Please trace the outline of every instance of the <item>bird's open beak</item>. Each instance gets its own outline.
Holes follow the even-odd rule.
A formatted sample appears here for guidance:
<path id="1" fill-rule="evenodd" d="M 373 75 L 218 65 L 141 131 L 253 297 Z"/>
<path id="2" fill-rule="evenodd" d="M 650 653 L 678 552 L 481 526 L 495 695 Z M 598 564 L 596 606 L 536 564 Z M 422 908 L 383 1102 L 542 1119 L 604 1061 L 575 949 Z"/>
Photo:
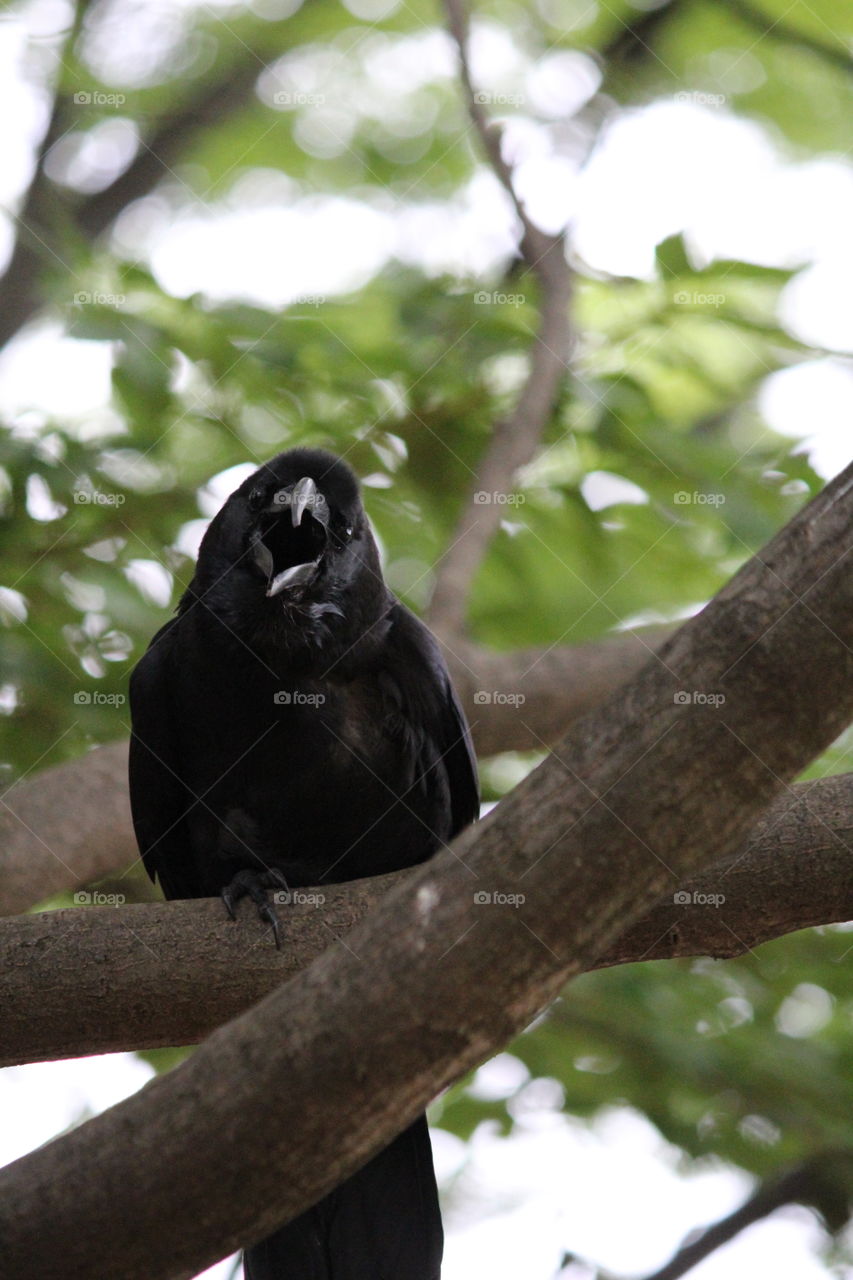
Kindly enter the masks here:
<path id="1" fill-rule="evenodd" d="M 296 483 L 290 493 L 290 504 L 292 523 L 295 528 L 301 526 L 304 513 L 308 510 L 313 514 L 319 507 L 325 511 L 325 516 L 321 523 L 328 524 L 328 509 L 325 498 L 318 490 L 314 480 L 310 477 L 304 477 Z"/>
<path id="2" fill-rule="evenodd" d="M 292 486 L 279 490 L 262 514 L 253 538 L 254 559 L 268 580 L 266 595 L 271 598 L 307 585 L 316 577 L 327 547 L 330 514 L 327 501 L 311 477 L 303 477 Z"/>

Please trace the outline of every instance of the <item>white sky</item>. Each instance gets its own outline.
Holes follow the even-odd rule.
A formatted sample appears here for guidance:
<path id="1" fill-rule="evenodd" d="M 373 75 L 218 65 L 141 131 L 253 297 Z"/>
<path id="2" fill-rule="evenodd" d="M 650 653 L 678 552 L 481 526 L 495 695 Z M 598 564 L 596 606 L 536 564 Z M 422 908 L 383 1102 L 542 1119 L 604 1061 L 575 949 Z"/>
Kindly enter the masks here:
<path id="1" fill-rule="evenodd" d="M 682 228 L 699 259 L 741 256 L 769 264 L 813 264 L 786 292 L 783 315 L 794 332 L 831 353 L 767 379 L 759 399 L 771 425 L 790 435 L 806 434 L 813 463 L 828 478 L 853 459 L 853 373 L 845 354 L 853 351 L 853 166 L 843 157 L 796 163 L 780 155 L 759 127 L 737 120 L 723 108 L 672 99 L 629 114 L 612 127 L 581 177 L 544 131 L 517 124 L 506 134 L 530 211 L 550 228 L 571 217 L 575 251 L 597 270 L 640 275 L 651 272 L 654 244 Z M 553 1280 L 562 1247 L 575 1248 L 616 1272 L 634 1275 L 661 1265 L 688 1230 L 732 1209 L 746 1192 L 746 1179 L 723 1169 L 684 1178 L 675 1172 L 672 1154 L 646 1120 L 624 1111 L 610 1112 L 589 1130 L 547 1110 L 530 1115 L 510 1141 L 478 1133 L 459 1174 L 460 1143 L 437 1134 L 436 1163 L 445 1176 L 458 1175 L 465 1206 L 450 1219 L 444 1280 Z M 190 206 L 176 215 L 155 201 L 122 222 L 119 238 L 126 251 L 145 249 L 163 286 L 184 295 L 199 290 L 211 298 L 242 296 L 274 308 L 303 295 L 321 296 L 357 287 L 394 255 L 432 270 L 489 271 L 511 244 L 509 211 L 490 174 L 479 174 L 448 204 L 368 205 L 354 199 L 299 196 L 284 178 L 242 176 L 233 197 L 217 207 Z M 0 1164 L 29 1151 L 83 1115 L 97 1112 L 139 1088 L 150 1072 L 130 1054 L 0 1071 Z M 40 409 L 74 418 L 103 414 L 109 398 L 109 354 L 105 345 L 70 341 L 52 323 L 37 326 L 0 356 L 0 412 Z M 830 1274 L 813 1256 L 820 1234 L 808 1215 L 790 1211 L 753 1228 L 692 1273 L 697 1280 L 818 1279 Z M 10 204 L 26 179 L 29 149 L 44 114 L 20 80 L 21 26 L 11 21 L 0 33 L 0 112 L 17 126 L 4 132 L 0 202 Z M 530 98 L 566 109 L 592 91 L 596 81 L 586 58 L 571 66 L 561 54 L 522 82 Z M 370 75 L 391 98 L 409 75 L 450 74 L 441 36 L 409 53 L 409 67 L 374 57 Z M 524 75 L 517 52 L 499 35 L 485 31 L 474 54 L 479 85 L 494 90 Z M 223 1280 L 229 1269 L 224 1263 L 206 1274 Z M 63 6 L 42 4 L 43 16 Z"/>

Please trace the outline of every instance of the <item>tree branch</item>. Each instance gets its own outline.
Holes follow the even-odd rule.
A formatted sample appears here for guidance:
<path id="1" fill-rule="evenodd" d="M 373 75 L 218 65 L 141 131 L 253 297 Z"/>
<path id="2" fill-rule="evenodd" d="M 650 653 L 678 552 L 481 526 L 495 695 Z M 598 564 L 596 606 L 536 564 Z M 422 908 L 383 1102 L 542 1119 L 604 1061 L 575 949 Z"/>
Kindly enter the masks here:
<path id="1" fill-rule="evenodd" d="M 437 1091 L 503 1045 L 553 999 L 566 980 L 600 955 L 668 890 L 733 852 L 780 789 L 833 740 L 853 716 L 853 471 L 851 466 L 739 573 L 701 614 L 687 622 L 630 685 L 575 727 L 544 762 L 490 814 L 391 892 L 339 947 L 328 948 L 312 966 L 208 1038 L 186 1062 L 130 1099 L 0 1172 L 0 1233 L 8 1273 L 67 1280 L 98 1275 L 134 1280 L 176 1280 L 190 1275 L 242 1244 L 261 1238 L 326 1193 L 414 1118 Z M 480 905 L 474 894 L 504 890 L 526 896 L 520 906 Z M 679 689 L 702 693 L 704 699 L 675 697 Z"/>
<path id="2" fill-rule="evenodd" d="M 665 0 L 660 4 L 649 10 L 636 14 L 629 22 L 617 18 L 616 31 L 609 41 L 596 53 L 604 77 L 610 77 L 613 64 L 622 64 L 622 71 L 651 57 L 657 59 L 653 46 L 658 33 L 683 7 L 681 0 Z"/>
<path id="3" fill-rule="evenodd" d="M 463 630 L 468 590 L 500 524 L 503 507 L 498 499 L 512 488 L 515 472 L 533 457 L 552 412 L 566 370 L 570 339 L 569 308 L 572 284 L 563 237 L 546 234 L 530 220 L 515 190 L 512 173 L 502 155 L 500 130 L 490 122 L 474 90 L 468 59 L 468 20 L 463 0 L 444 0 L 448 26 L 459 51 L 460 73 L 469 114 L 492 168 L 511 199 L 522 227 L 521 252 L 526 263 L 539 280 L 542 298 L 540 328 L 530 351 L 530 371 L 514 408 L 508 417 L 498 422 L 474 480 L 449 547 L 440 564 L 428 614 L 429 623 L 439 634 L 454 635 Z M 488 501 L 475 501 L 475 494 L 486 494 Z"/>
<path id="4" fill-rule="evenodd" d="M 849 1216 L 850 1195 L 853 1184 L 853 1154 L 846 1149 L 823 1151 L 793 1167 L 780 1176 L 766 1181 L 736 1210 L 706 1229 L 696 1238 L 683 1245 L 670 1261 L 646 1280 L 677 1280 L 750 1225 L 767 1217 L 777 1209 L 790 1204 L 802 1204 L 817 1209 L 830 1230 L 840 1230 Z"/>
<path id="5" fill-rule="evenodd" d="M 395 887 L 406 883 L 416 872 L 405 872 L 316 890 L 324 900 L 281 905 L 288 945 L 280 952 L 270 945 L 268 929 L 248 910 L 237 927 L 226 918 L 219 899 L 56 911 L 5 921 L 0 928 L 0 971 L 3 977 L 3 1026 L 0 1065 L 197 1042 L 310 964 L 330 945 L 350 946 L 347 934 Z M 797 928 L 853 919 L 853 779 L 852 775 L 796 786 L 773 804 L 734 857 L 671 891 L 588 967 L 698 955 L 732 957 Z"/>
<path id="6" fill-rule="evenodd" d="M 203 130 L 218 123 L 251 97 L 265 63 L 250 49 L 245 60 L 227 68 L 224 74 L 212 84 L 201 85 L 191 97 L 160 123 L 148 141 L 144 141 L 132 164 L 107 187 L 81 201 L 75 212 L 76 225 L 88 237 L 93 239 L 103 232 L 130 203 L 151 191 L 163 179 L 171 175 L 171 165 L 181 157 L 189 143 Z"/>
<path id="7" fill-rule="evenodd" d="M 45 159 L 55 144 L 69 128 L 67 95 L 55 90 L 47 130 L 36 152 L 33 174 L 16 218 L 16 242 L 9 262 L 0 283 L 0 348 L 4 345 L 30 317 L 41 303 L 39 273 L 44 258 L 56 252 L 50 246 L 52 220 L 56 213 L 56 204 L 62 200 L 59 191 L 47 178 L 44 169 Z M 64 56 L 75 47 L 91 0 L 78 0 L 74 10 L 73 19 L 58 59 L 60 70 Z"/>
<path id="8" fill-rule="evenodd" d="M 50 125 L 38 153 L 35 174 L 16 221 L 17 239 L 9 264 L 0 284 L 0 347 L 10 340 L 42 304 L 40 273 L 45 256 L 57 256 L 57 219 L 63 215 L 83 236 L 94 241 L 130 203 L 149 193 L 166 175 L 194 137 L 250 97 L 264 64 L 254 53 L 246 62 L 231 68 L 215 83 L 203 86 L 156 128 L 149 140 L 142 139 L 138 153 L 128 168 L 103 190 L 78 200 L 48 179 L 44 171 L 44 161 L 56 141 L 70 126 L 68 96 L 56 96 Z"/>
<path id="9" fill-rule="evenodd" d="M 853 59 L 840 43 L 836 46 L 829 45 L 811 35 L 792 26 L 746 0 L 722 0 L 723 5 L 751 29 L 782 43 L 792 44 L 807 49 L 819 57 L 832 63 L 848 74 L 853 70 Z M 791 10 L 786 10 L 785 17 Z"/>
<path id="10" fill-rule="evenodd" d="M 13 784 L 0 799 L 0 914 L 16 914 L 59 892 L 86 885 L 138 859 L 138 851 L 132 830 L 127 785 L 127 741 L 100 747 L 79 758 Z"/>
<path id="11" fill-rule="evenodd" d="M 600 641 L 580 646 L 553 646 L 501 652 L 487 649 L 456 635 L 442 644 L 457 692 L 468 716 L 477 752 L 483 757 L 510 750 L 539 750 L 554 743 L 571 722 L 595 707 L 636 673 L 654 656 L 675 629 L 667 627 L 651 627 L 607 637 Z"/>

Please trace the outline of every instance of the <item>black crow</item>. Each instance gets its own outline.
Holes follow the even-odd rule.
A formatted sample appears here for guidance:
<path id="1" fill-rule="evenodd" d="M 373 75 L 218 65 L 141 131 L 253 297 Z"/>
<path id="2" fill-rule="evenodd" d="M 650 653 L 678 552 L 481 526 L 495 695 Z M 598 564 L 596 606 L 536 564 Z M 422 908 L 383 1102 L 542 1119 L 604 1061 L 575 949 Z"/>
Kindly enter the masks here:
<path id="1" fill-rule="evenodd" d="M 134 826 L 146 867 L 169 899 L 221 895 L 232 917 L 239 899 L 248 894 L 280 943 L 287 938 L 286 910 L 269 903 L 267 890 L 285 891 L 392 871 L 426 860 L 478 815 L 478 784 L 468 729 L 437 644 L 428 629 L 394 597 L 384 583 L 376 546 L 353 473 L 341 459 L 319 450 L 300 448 L 279 455 L 244 481 L 214 518 L 201 544 L 196 572 L 172 620 L 157 633 L 131 677 L 130 789 Z M 244 1254 L 248 1280 L 436 1280 L 440 1273 L 442 1231 L 426 1119 L 421 1117 L 367 1165 L 310 1210 Z"/>

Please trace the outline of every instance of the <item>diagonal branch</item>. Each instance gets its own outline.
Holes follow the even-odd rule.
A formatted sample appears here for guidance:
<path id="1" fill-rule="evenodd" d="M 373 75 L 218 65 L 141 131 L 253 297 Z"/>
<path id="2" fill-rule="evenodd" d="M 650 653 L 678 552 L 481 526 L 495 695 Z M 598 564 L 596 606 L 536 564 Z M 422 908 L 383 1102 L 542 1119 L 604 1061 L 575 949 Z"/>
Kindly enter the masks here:
<path id="1" fill-rule="evenodd" d="M 670 1261 L 645 1280 L 677 1280 L 749 1226 L 767 1217 L 779 1208 L 791 1204 L 802 1204 L 817 1209 L 831 1231 L 839 1231 L 849 1217 L 851 1194 L 853 1187 L 853 1152 L 844 1149 L 822 1151 L 788 1170 L 781 1175 L 764 1182 L 748 1200 L 732 1213 L 707 1228 L 697 1237 L 680 1248 Z"/>
<path id="2" fill-rule="evenodd" d="M 853 69 L 853 58 L 840 41 L 838 45 L 830 45 L 802 30 L 790 25 L 747 0 L 722 0 L 722 4 L 745 24 L 765 37 L 769 37 L 774 41 L 804 48 L 849 74 Z M 787 17 L 793 7 L 785 10 L 783 16 Z"/>
<path id="3" fill-rule="evenodd" d="M 93 239 L 103 232 L 130 203 L 151 191 L 163 179 L 171 175 L 171 167 L 201 132 L 223 120 L 252 97 L 256 83 L 266 64 L 250 49 L 245 60 L 229 67 L 214 82 L 200 86 L 197 91 L 160 123 L 149 139 L 143 141 L 137 156 L 128 168 L 103 190 L 81 201 L 75 212 L 76 225 L 87 237 Z"/>
<path id="4" fill-rule="evenodd" d="M 428 616 L 429 623 L 439 634 L 452 635 L 463 631 L 467 595 L 477 571 L 500 524 L 503 507 L 500 500 L 511 489 L 516 471 L 532 459 L 555 405 L 566 370 L 570 343 L 569 307 L 573 285 L 562 236 L 547 235 L 530 220 L 515 189 L 511 170 L 502 156 L 500 131 L 490 122 L 473 87 L 468 57 L 468 20 L 463 0 L 444 0 L 448 25 L 459 51 L 460 73 L 469 114 L 492 168 L 511 199 L 522 227 L 521 250 L 525 262 L 539 280 L 541 295 L 540 327 L 530 351 L 530 370 L 517 402 L 508 417 L 497 423 L 449 547 L 440 564 Z"/>
<path id="5" fill-rule="evenodd" d="M 61 217 L 90 241 L 102 233 L 130 203 L 149 193 L 169 172 L 196 136 L 250 98 L 263 65 L 254 53 L 244 62 L 228 69 L 219 79 L 198 89 L 145 140 L 129 167 L 103 190 L 78 200 L 49 180 L 44 170 L 44 161 L 57 140 L 71 126 L 69 96 L 57 93 L 50 124 L 38 152 L 35 174 L 16 220 L 17 238 L 10 262 L 0 284 L 0 348 L 11 339 L 44 302 L 41 277 L 44 261 L 57 253 L 56 229 Z"/>
<path id="6" fill-rule="evenodd" d="M 567 979 L 602 955 L 670 887 L 733 853 L 771 801 L 853 719 L 853 465 L 744 567 L 702 613 L 685 624 L 631 684 L 572 729 L 550 757 L 490 814 L 395 889 L 339 947 L 327 949 L 312 966 L 210 1037 L 185 1063 L 120 1105 L 0 1171 L 0 1234 L 8 1273 L 52 1280 L 115 1275 L 127 1280 L 173 1280 L 191 1275 L 241 1245 L 261 1238 L 321 1197 L 411 1121 L 440 1089 L 503 1045 L 553 999 Z M 483 908 L 476 893 L 524 893 L 524 904 Z M 678 699 L 679 688 L 705 695 Z"/>
<path id="7" fill-rule="evenodd" d="M 349 933 L 391 890 L 418 873 L 409 871 L 305 892 L 303 901 L 279 907 L 288 940 L 283 952 L 269 945 L 266 927 L 249 911 L 235 927 L 215 900 L 54 911 L 9 920 L 0 925 L 0 971 L 3 977 L 3 1024 L 0 1066 L 74 1056 L 197 1042 L 305 968 L 330 945 L 350 946 Z M 789 931 L 853 918 L 853 779 L 853 774 L 797 786 L 773 804 L 731 861 L 715 866 L 670 891 L 596 959 L 592 967 L 697 955 L 736 956 Z"/>

